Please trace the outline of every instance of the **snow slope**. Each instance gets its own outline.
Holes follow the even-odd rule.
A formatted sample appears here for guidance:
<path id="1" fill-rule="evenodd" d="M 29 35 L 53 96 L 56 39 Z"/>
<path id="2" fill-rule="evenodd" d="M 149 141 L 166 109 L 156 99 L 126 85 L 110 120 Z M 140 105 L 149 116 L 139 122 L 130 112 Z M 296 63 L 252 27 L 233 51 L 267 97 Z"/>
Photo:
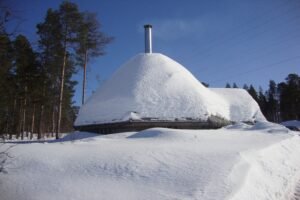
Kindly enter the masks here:
<path id="1" fill-rule="evenodd" d="M 78 117 L 75 122 L 75 126 L 102 123 L 121 121 L 132 119 L 151 118 L 165 120 L 183 119 L 188 118 L 206 120 L 208 116 L 213 115 L 236 121 L 250 121 L 254 118 L 264 119 L 260 112 L 259 108 L 249 94 L 241 90 L 231 90 L 226 92 L 225 90 L 216 90 L 212 91 L 204 86 L 184 67 L 175 61 L 168 57 L 158 53 L 146 54 L 142 53 L 135 56 L 122 66 L 117 71 L 108 81 L 95 92 L 81 108 Z M 236 101 L 231 95 L 238 96 L 241 102 Z"/>
<path id="2" fill-rule="evenodd" d="M 12 156 L 7 165 L 7 174 L 0 174 L 0 199 L 11 200 L 29 200 L 92 199 L 144 199 L 199 199 L 203 200 L 238 199 L 248 200 L 257 199 L 287 199 L 292 191 L 295 183 L 299 180 L 300 164 L 300 138 L 283 126 L 262 122 L 252 127 L 241 123 L 218 130 L 179 130 L 156 128 L 138 132 L 131 132 L 109 135 L 86 134 L 81 132 L 74 133 L 57 142 L 35 143 L 18 144 L 10 150 Z"/>

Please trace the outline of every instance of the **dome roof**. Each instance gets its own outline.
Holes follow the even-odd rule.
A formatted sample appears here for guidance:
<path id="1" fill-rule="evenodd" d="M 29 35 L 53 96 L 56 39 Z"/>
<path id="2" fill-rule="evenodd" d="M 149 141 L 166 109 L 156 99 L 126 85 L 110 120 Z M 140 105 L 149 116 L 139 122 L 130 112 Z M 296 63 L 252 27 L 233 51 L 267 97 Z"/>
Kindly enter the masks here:
<path id="1" fill-rule="evenodd" d="M 116 122 L 132 119 L 153 119 L 160 120 L 189 119 L 206 120 L 208 116 L 213 115 L 219 116 L 230 120 L 230 107 L 227 101 L 216 93 L 205 87 L 184 67 L 167 56 L 157 53 L 141 53 L 132 58 L 118 69 L 109 80 L 102 85 L 87 101 L 81 108 L 78 116 L 75 122 L 75 126 Z"/>

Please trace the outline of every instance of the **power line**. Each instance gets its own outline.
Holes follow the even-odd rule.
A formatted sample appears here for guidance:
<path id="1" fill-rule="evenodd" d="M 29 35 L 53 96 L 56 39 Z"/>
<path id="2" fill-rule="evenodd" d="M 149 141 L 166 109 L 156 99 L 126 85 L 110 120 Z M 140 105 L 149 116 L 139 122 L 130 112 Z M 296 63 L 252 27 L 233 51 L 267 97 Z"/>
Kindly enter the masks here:
<path id="1" fill-rule="evenodd" d="M 251 36 L 247 36 L 244 40 L 238 41 L 235 42 L 230 44 L 230 48 L 239 46 L 240 45 L 243 43 L 248 42 L 248 43 L 252 40 L 253 40 L 258 37 L 266 33 L 271 32 L 274 30 L 272 29 L 268 29 L 270 28 L 266 29 L 257 33 L 252 34 Z M 300 19 L 300 15 L 299 15 L 290 19 L 283 21 L 283 25 L 287 25 L 291 24 L 291 26 L 295 21 L 295 20 Z M 288 34 L 289 32 L 284 29 L 284 26 L 282 26 L 284 31 L 283 33 Z M 299 22 L 299 20 L 298 20 L 295 26 L 296 27 L 298 26 L 296 26 Z M 211 53 L 208 55 L 212 56 L 213 54 Z M 204 57 L 207 59 L 209 56 Z M 262 47 L 258 47 L 259 50 Z M 279 26 L 281 25 L 277 25 L 275 26 Z M 297 31 L 300 29 L 296 29 Z M 289 23 L 287 23 L 285 22 L 289 22 Z M 292 23 L 290 23 L 290 22 L 294 22 Z M 207 53 L 209 53 L 208 51 Z"/>
<path id="2" fill-rule="evenodd" d="M 274 51 L 278 51 L 278 49 L 276 49 L 272 48 L 271 51 L 265 52 L 267 51 L 263 51 L 261 50 L 265 50 L 260 48 L 262 47 L 258 48 L 263 52 L 263 54 L 259 54 L 258 56 L 253 57 L 249 57 L 249 54 L 246 55 L 248 55 L 248 59 L 241 61 L 243 62 L 238 62 L 238 63 L 234 65 L 230 65 L 226 67 L 227 66 L 222 66 L 225 67 L 228 71 L 228 69 L 231 70 L 237 68 L 238 66 L 242 66 L 245 65 L 254 60 L 256 61 L 261 59 L 265 57 L 266 56 L 273 54 L 274 54 Z M 219 72 L 219 69 L 215 69 L 215 70 L 209 72 L 209 74 L 215 74 L 218 70 Z M 300 35 L 296 36 L 298 37 L 294 37 L 294 39 L 296 38 L 300 38 Z M 287 40 L 283 40 L 281 43 L 284 42 L 288 41 Z M 298 46 L 300 45 L 300 43 L 295 44 Z M 280 44 L 280 43 L 276 43 L 276 45 Z M 197 71 L 201 71 L 199 70 L 201 69 L 197 70 Z M 270 47 L 270 45 L 267 46 Z M 286 44 L 289 45 L 291 44 Z M 205 68 L 208 69 L 210 68 Z M 288 39 L 290 39 L 289 37 Z M 203 73 L 203 70 L 202 71 Z"/>
<path id="3" fill-rule="evenodd" d="M 268 40 L 271 41 L 273 45 L 277 45 L 290 40 L 293 39 L 298 38 L 300 35 L 298 31 L 300 30 L 298 27 L 297 29 L 292 31 L 290 30 L 286 31 L 283 26 L 283 32 L 280 33 L 280 35 L 277 34 L 280 38 L 285 35 L 291 33 L 294 35 L 293 33 L 296 33 L 296 37 L 293 37 L 293 38 L 290 36 L 284 40 L 280 40 L 278 43 L 278 39 L 274 38 L 276 39 Z M 264 50 L 263 53 L 264 51 L 263 55 L 261 55 L 247 59 L 247 62 L 253 60 L 257 60 L 257 58 L 261 58 L 264 56 L 269 55 L 275 51 L 278 51 L 278 49 L 276 49 L 272 48 L 273 49 L 266 54 Z M 261 46 L 256 48 L 261 52 L 263 51 L 262 47 L 270 47 L 267 49 L 270 49 L 271 48 L 270 44 L 266 44 L 268 45 Z M 270 29 L 268 29 L 264 31 L 259 33 L 259 34 L 264 33 L 268 31 L 270 31 Z M 297 17 L 300 17 L 300 14 L 299 16 L 295 16 L 291 19 L 297 19 Z M 234 67 L 238 65 L 233 65 L 229 68 L 236 68 Z M 208 67 L 210 68 L 204 68 L 204 72 L 205 70 L 206 69 L 210 69 L 213 67 Z M 212 73 L 218 71 L 218 69 L 217 69 L 210 73 Z M 243 62 L 239 62 L 239 65 L 242 65 L 244 61 Z M 288 18 L 289 22 L 294 22 L 289 19 Z M 245 40 L 241 42 L 245 42 L 250 40 Z M 257 52 L 256 51 L 258 50 L 252 51 L 249 52 Z M 201 69 L 197 68 L 199 69 L 195 71 L 199 71 Z M 276 41 L 277 42 L 272 42 L 272 40 Z M 300 43 L 295 43 L 295 45 L 299 44 Z M 283 21 L 285 24 L 286 25 L 285 21 L 287 20 Z M 243 53 L 245 53 L 250 51 L 247 51 Z M 247 54 L 249 58 L 249 53 Z M 202 70 L 203 73 L 203 67 L 201 70 Z M 241 43 L 237 43 L 235 44 L 239 44 Z M 229 46 L 232 47 L 232 46 L 233 45 Z M 292 23 L 287 23 L 290 24 Z M 297 27 L 296 25 L 295 27 Z M 220 59 L 219 57 L 218 59 Z M 298 21 L 297 22 L 298 24 Z"/>
<path id="4" fill-rule="evenodd" d="M 216 47 L 220 46 L 225 43 L 234 40 L 238 38 L 236 37 L 242 36 L 246 34 L 251 33 L 250 31 L 256 28 L 256 29 L 260 27 L 265 27 L 263 26 L 273 21 L 278 18 L 283 16 L 283 15 L 291 13 L 292 10 L 300 8 L 297 6 L 295 7 L 290 8 L 292 9 L 285 10 L 285 12 L 278 14 L 266 20 L 261 23 L 257 24 L 254 27 L 246 26 L 248 28 L 242 31 L 237 34 L 232 35 L 228 35 L 229 37 L 230 38 L 223 37 L 223 39 L 219 40 L 215 40 L 211 42 L 209 42 L 213 45 L 209 45 L 208 48 L 204 49 L 203 48 L 200 52 L 196 50 L 197 46 L 193 51 L 194 52 L 193 54 L 189 54 L 188 57 L 193 57 L 196 55 L 198 56 L 204 53 L 207 53 L 209 49 L 212 49 Z M 256 17 L 249 21 L 256 21 L 256 19 L 261 19 L 262 17 L 260 16 L 258 17 Z M 229 33 L 233 32 L 232 29 Z M 240 27 L 241 25 L 240 25 L 236 27 Z M 270 10 L 274 10 L 276 9 L 272 9 Z M 186 58 L 184 59 L 187 59 L 187 55 Z M 225 35 L 224 33 L 223 36 Z M 243 25 L 245 24 L 241 24 Z M 238 30 L 240 30 L 239 28 Z"/>
<path id="5" fill-rule="evenodd" d="M 242 72 L 234 74 L 230 76 L 227 76 L 227 78 L 237 77 L 238 76 L 242 76 L 246 74 L 253 73 L 251 72 L 259 71 L 263 69 L 269 68 L 275 66 L 289 61 L 294 60 L 300 59 L 300 56 L 295 56 L 293 57 L 281 60 L 277 62 L 270 64 L 260 67 L 255 68 Z M 211 83 L 216 83 L 221 81 L 225 81 L 227 79 L 225 78 L 221 78 L 223 79 L 219 79 L 211 81 Z"/>

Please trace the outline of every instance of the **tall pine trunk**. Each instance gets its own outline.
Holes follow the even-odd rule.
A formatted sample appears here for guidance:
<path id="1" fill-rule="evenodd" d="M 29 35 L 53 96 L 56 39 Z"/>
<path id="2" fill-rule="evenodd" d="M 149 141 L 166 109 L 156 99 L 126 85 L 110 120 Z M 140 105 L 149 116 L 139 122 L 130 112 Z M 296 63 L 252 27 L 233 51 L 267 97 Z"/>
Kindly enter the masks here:
<path id="1" fill-rule="evenodd" d="M 12 116 L 11 125 L 10 124 L 11 129 L 9 133 L 9 139 L 12 139 L 13 134 L 14 134 L 17 129 L 15 126 L 15 120 L 17 115 L 16 114 L 17 98 L 14 98 L 13 108 L 12 112 Z"/>
<path id="2" fill-rule="evenodd" d="M 22 103 L 22 98 L 20 101 L 20 106 L 19 110 L 18 117 L 20 121 L 18 124 L 18 127 L 17 136 L 16 136 L 18 140 L 20 138 L 22 131 L 23 121 L 22 114 L 23 110 Z"/>
<path id="3" fill-rule="evenodd" d="M 24 133 L 26 132 L 26 113 L 27 109 L 26 111 L 27 103 L 27 86 L 25 86 L 25 94 L 23 107 L 22 122 L 22 127 L 21 138 L 23 141 L 24 137 Z"/>
<path id="4" fill-rule="evenodd" d="M 55 129 L 55 110 L 53 106 L 52 110 L 53 108 L 52 113 L 52 118 L 51 133 L 51 137 L 54 137 Z"/>
<path id="5" fill-rule="evenodd" d="M 42 129 L 44 118 L 43 120 L 44 116 L 44 106 L 45 108 L 44 104 L 46 92 L 46 83 L 44 79 L 43 86 L 42 101 L 41 100 L 40 110 L 39 110 L 40 112 L 38 122 L 38 128 L 37 132 L 38 134 L 37 138 L 40 139 L 41 139 L 42 133 Z"/>
<path id="6" fill-rule="evenodd" d="M 44 103 L 42 103 L 40 107 L 40 116 L 38 125 L 38 129 L 37 133 L 38 131 L 38 137 L 37 135 L 38 139 L 41 139 L 42 134 L 43 130 L 42 126 L 43 126 L 44 111 Z"/>
<path id="7" fill-rule="evenodd" d="M 30 139 L 34 138 L 33 137 L 34 132 L 35 120 L 35 102 L 33 105 L 32 119 L 31 124 L 31 128 Z"/>
<path id="8" fill-rule="evenodd" d="M 87 55 L 88 51 L 86 49 L 85 54 L 84 60 L 83 73 L 83 81 L 82 96 L 82 106 L 84 103 L 85 99 L 85 95 L 86 79 L 86 75 L 87 59 Z"/>
<path id="9" fill-rule="evenodd" d="M 62 69 L 61 74 L 60 90 L 58 106 L 57 124 L 56 127 L 56 139 L 59 139 L 59 135 L 61 126 L 62 106 L 63 100 L 64 84 L 65 74 L 66 62 L 67 56 L 66 43 L 66 39 L 64 42 L 64 53 Z"/>

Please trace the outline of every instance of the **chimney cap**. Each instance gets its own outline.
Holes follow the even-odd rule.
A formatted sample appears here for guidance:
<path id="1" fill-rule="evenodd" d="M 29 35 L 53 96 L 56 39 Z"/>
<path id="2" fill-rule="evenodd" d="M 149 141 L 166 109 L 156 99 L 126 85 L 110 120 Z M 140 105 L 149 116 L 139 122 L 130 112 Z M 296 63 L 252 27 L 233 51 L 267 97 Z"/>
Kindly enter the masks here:
<path id="1" fill-rule="evenodd" d="M 151 24 L 148 24 L 144 25 L 144 28 L 152 28 L 152 25 Z"/>

